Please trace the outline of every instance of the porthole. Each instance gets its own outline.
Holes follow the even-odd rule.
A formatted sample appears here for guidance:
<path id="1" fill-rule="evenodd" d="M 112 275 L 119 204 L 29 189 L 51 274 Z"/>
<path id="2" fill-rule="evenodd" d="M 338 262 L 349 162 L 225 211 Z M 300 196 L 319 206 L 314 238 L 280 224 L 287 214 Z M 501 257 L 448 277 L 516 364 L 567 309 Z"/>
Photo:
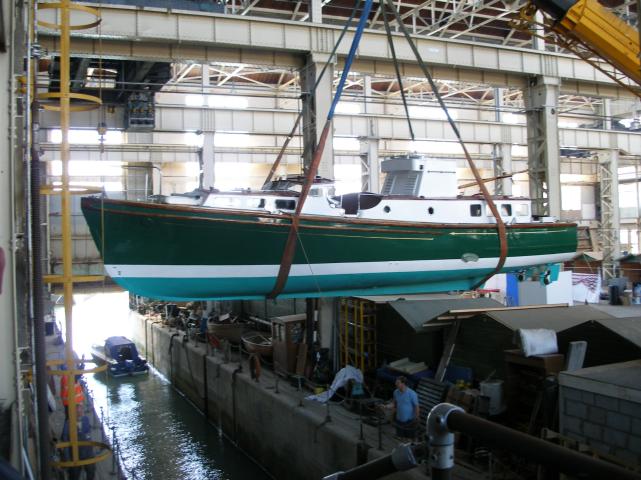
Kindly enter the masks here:
<path id="1" fill-rule="evenodd" d="M 384 212 L 386 213 L 390 213 L 391 209 L 389 206 L 385 206 L 383 209 Z"/>
<path id="2" fill-rule="evenodd" d="M 428 213 L 429 215 L 433 215 L 434 213 L 434 209 L 433 207 L 429 207 L 428 209 Z"/>

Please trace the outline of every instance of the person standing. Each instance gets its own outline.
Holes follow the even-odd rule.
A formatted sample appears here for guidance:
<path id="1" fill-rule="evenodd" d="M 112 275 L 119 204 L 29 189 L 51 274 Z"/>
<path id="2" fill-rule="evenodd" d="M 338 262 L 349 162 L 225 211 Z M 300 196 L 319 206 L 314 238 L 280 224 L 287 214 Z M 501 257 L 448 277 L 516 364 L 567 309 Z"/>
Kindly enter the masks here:
<path id="1" fill-rule="evenodd" d="M 77 418 L 76 422 L 77 432 L 77 437 L 79 441 L 92 441 L 91 430 L 91 426 L 89 418 L 84 414 L 84 408 L 82 404 L 78 404 L 76 407 Z M 82 471 L 85 471 L 85 480 L 94 480 L 96 472 L 96 467 L 94 463 L 76 467 L 72 467 L 68 469 L 68 478 L 71 480 L 79 480 Z M 91 446 L 84 445 L 78 447 L 78 454 L 79 460 L 86 460 L 94 457 L 94 448 Z M 67 418 L 64 423 L 61 438 L 63 442 L 70 442 L 69 419 Z M 63 460 L 68 461 L 72 461 L 72 450 L 70 446 L 63 449 Z"/>
<path id="2" fill-rule="evenodd" d="M 407 379 L 403 376 L 399 376 L 395 381 L 396 389 L 393 394 L 393 410 L 397 436 L 403 439 L 412 439 L 415 437 L 417 424 L 419 419 L 419 408 L 418 397 L 415 391 L 407 386 Z"/>
<path id="3" fill-rule="evenodd" d="M 65 419 L 68 419 L 69 415 L 69 394 L 68 375 L 62 375 L 60 382 L 61 393 L 60 394 L 62 402 L 64 407 L 65 415 Z M 74 380 L 74 389 L 75 401 L 76 405 L 82 405 L 84 401 L 84 393 L 80 381 L 81 375 L 75 375 Z"/>

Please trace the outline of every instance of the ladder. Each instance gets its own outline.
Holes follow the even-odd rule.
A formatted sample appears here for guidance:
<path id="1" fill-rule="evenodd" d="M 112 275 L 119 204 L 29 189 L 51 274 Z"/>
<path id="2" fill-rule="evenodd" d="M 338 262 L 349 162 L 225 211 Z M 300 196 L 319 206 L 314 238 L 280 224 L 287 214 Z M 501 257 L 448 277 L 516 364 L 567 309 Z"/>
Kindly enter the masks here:
<path id="1" fill-rule="evenodd" d="M 353 298 L 343 298 L 341 302 L 339 323 L 340 327 L 340 358 L 342 366 L 350 365 L 358 368 L 363 372 L 374 370 L 376 366 L 376 348 L 377 343 L 376 332 L 376 304 L 370 301 Z"/>

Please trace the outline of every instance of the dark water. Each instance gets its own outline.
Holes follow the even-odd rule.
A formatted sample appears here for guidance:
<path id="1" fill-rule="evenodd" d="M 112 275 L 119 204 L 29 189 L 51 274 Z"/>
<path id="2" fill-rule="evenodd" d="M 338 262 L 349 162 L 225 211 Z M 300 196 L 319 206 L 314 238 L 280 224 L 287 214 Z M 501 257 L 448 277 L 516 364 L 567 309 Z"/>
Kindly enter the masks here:
<path id="1" fill-rule="evenodd" d="M 147 377 L 140 377 L 123 381 L 107 378 L 103 374 L 96 375 L 90 386 L 96 391 L 106 388 L 106 411 L 116 428 L 116 432 L 123 454 L 123 463 L 128 472 L 134 471 L 137 478 L 158 479 L 259 479 L 268 478 L 252 461 L 219 435 L 218 429 L 207 423 L 204 417 L 159 374 L 153 372 Z"/>
<path id="2" fill-rule="evenodd" d="M 175 390 L 164 377 L 152 369 L 148 376 L 122 379 L 113 379 L 102 374 L 86 375 L 89 388 L 92 392 L 98 410 L 102 407 L 104 414 L 115 429 L 122 453 L 124 467 L 129 478 L 146 479 L 176 480 L 181 479 L 265 479 L 269 478 L 257 465 L 220 435 L 219 430 L 208 422 L 198 410 Z M 74 348 L 78 353 L 87 355 L 93 343 L 100 343 L 109 335 L 124 335 L 131 338 L 131 324 L 128 318 L 127 294 L 75 295 L 76 306 L 74 310 Z"/>

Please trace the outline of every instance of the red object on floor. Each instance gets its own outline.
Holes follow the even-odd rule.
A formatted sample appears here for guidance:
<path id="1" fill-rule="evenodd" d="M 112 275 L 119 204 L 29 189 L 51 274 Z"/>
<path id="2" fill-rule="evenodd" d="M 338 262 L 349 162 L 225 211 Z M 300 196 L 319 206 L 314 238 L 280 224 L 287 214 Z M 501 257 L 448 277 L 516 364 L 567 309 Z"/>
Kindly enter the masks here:
<path id="1" fill-rule="evenodd" d="M 3 277 L 5 265 L 6 257 L 5 259 L 5 254 L 4 250 L 0 247 L 0 294 L 2 293 Z"/>

